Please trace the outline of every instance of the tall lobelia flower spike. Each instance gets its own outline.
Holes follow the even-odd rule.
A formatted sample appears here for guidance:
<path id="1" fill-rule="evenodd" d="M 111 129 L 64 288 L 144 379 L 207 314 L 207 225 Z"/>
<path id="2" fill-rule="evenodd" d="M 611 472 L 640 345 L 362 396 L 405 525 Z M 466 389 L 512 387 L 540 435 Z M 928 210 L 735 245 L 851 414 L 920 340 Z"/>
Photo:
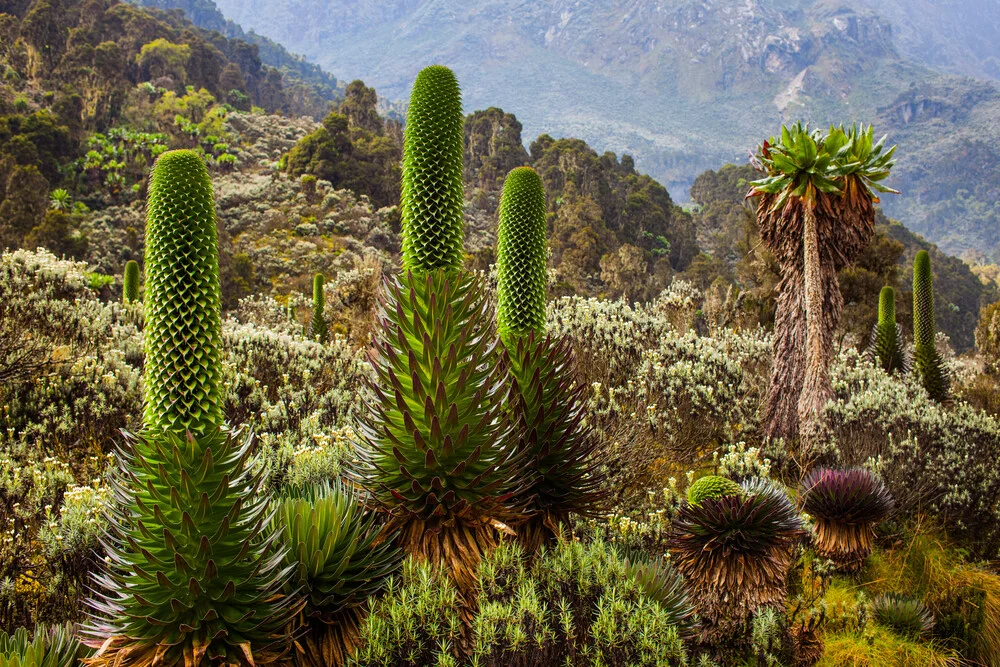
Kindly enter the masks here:
<path id="1" fill-rule="evenodd" d="M 325 308 L 325 297 L 324 288 L 325 280 L 323 274 L 319 273 L 314 275 L 313 284 L 313 314 L 310 326 L 312 338 L 321 344 L 326 344 L 328 336 L 328 326 L 326 321 L 324 312 Z"/>
<path id="2" fill-rule="evenodd" d="M 914 351 L 914 361 L 922 383 L 932 399 L 939 402 L 949 401 L 950 382 L 944 363 L 937 351 L 935 339 L 936 335 L 931 264 L 928 251 L 922 250 L 917 253 L 914 263 L 913 293 Z"/>
<path id="3" fill-rule="evenodd" d="M 252 441 L 226 429 L 222 405 L 220 296 L 215 213 L 210 179 L 201 158 L 191 150 L 164 152 L 154 165 L 147 202 L 145 324 L 145 407 L 142 433 L 128 436 L 119 453 L 120 467 L 113 481 L 116 500 L 106 543 L 109 571 L 96 577 L 98 595 L 90 601 L 93 616 L 87 632 L 101 649 L 91 661 L 95 665 L 128 664 L 196 667 L 220 664 L 257 666 L 278 661 L 289 641 L 281 629 L 295 610 L 278 594 L 289 572 L 281 568 L 282 551 L 273 549 L 275 537 L 264 530 L 270 498 L 262 490 L 262 475 L 251 467 Z"/>
<path id="4" fill-rule="evenodd" d="M 605 497 L 595 439 L 583 422 L 583 385 L 574 382 L 570 341 L 546 336 L 546 202 L 542 179 L 533 168 L 523 167 L 512 170 L 505 180 L 500 204 L 497 243 L 498 329 L 505 347 L 504 355 L 513 397 L 511 415 L 518 429 L 519 447 L 530 463 L 522 498 L 530 518 L 515 529 L 523 546 L 531 554 L 555 539 L 572 514 L 591 515 L 599 511 Z"/>
<path id="5" fill-rule="evenodd" d="M 891 286 L 882 287 L 879 299 L 878 320 L 873 330 L 870 346 L 870 355 L 874 362 L 888 373 L 899 372 L 908 372 L 909 362 L 903 342 L 902 330 L 896 321 L 895 298 L 895 291 Z"/>
<path id="6" fill-rule="evenodd" d="M 405 127 L 401 201 L 403 268 L 420 274 L 434 269 L 457 269 L 462 267 L 464 259 L 464 191 L 462 171 L 464 144 L 464 119 L 459 84 L 453 72 L 447 67 L 436 65 L 424 68 L 418 75 L 412 89 Z"/>
<path id="7" fill-rule="evenodd" d="M 129 260 L 125 266 L 123 277 L 123 302 L 126 304 L 134 303 L 139 300 L 140 292 L 139 288 L 140 272 L 138 263 L 134 260 Z"/>

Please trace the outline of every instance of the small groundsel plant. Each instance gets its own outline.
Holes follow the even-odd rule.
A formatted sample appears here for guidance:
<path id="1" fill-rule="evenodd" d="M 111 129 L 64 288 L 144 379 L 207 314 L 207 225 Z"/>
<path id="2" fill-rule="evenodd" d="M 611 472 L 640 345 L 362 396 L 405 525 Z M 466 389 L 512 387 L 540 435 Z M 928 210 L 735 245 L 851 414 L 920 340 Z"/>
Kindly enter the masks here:
<path id="1" fill-rule="evenodd" d="M 781 603 L 786 595 L 785 580 L 792 558 L 792 547 L 804 536 L 803 524 L 783 488 L 768 480 L 753 478 L 740 485 L 742 493 L 702 499 L 698 505 L 689 503 L 680 508 L 675 519 L 669 545 L 672 563 L 689 583 L 699 612 L 703 619 L 705 639 L 711 643 L 728 642 L 735 647 L 739 641 L 738 636 L 726 637 L 735 631 L 742 632 L 745 622 L 760 608 Z"/>

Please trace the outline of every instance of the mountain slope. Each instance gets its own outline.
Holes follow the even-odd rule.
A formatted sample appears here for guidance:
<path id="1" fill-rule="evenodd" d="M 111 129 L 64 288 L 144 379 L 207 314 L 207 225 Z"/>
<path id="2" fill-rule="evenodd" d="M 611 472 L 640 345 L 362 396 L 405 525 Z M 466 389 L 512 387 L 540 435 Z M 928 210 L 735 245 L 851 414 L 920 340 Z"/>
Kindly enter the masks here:
<path id="1" fill-rule="evenodd" d="M 537 4 L 516 0 L 484 0 L 471 7 L 459 0 L 219 0 L 226 15 L 347 76 L 360 76 L 387 98 L 406 98 L 409 84 L 421 66 L 438 61 L 453 67 L 462 81 L 467 111 L 497 105 L 516 114 L 529 138 L 542 132 L 583 138 L 599 150 L 633 153 L 637 166 L 665 184 L 671 192 L 685 192 L 697 173 L 726 161 L 741 161 L 755 144 L 776 130 L 782 120 L 806 119 L 816 123 L 874 122 L 900 144 L 899 173 L 894 182 L 905 194 L 885 201 L 887 211 L 954 253 L 976 246 L 996 258 L 1000 240 L 986 241 L 993 214 L 979 203 L 992 192 L 991 170 L 1000 163 L 998 126 L 992 121 L 1000 111 L 997 85 L 940 73 L 898 54 L 897 41 L 929 24 L 934 14 L 925 14 L 895 41 L 892 25 L 868 7 L 900 12 L 889 0 L 684 0 L 680 2 L 565 0 Z M 955 174 L 974 201 L 961 201 L 950 186 L 943 193 L 936 180 L 954 155 L 978 154 L 983 169 Z M 955 231 L 955 217 L 961 217 L 963 229 Z M 968 0 L 970 7 L 987 0 Z"/>

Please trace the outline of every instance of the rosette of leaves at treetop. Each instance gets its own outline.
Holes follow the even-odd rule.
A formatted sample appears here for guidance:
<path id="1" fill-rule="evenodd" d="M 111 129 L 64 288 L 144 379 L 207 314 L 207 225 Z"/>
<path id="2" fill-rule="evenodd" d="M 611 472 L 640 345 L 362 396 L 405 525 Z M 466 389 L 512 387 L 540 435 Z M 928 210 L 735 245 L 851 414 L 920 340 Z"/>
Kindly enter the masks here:
<path id="1" fill-rule="evenodd" d="M 854 571 L 860 568 L 872 549 L 875 537 L 874 527 L 893 510 L 893 500 L 888 490 L 880 478 L 866 469 L 856 468 L 842 470 L 826 468 L 817 468 L 810 472 L 801 483 L 800 492 L 804 510 L 815 519 L 813 544 L 818 556 L 832 560 L 843 571 Z"/>
<path id="2" fill-rule="evenodd" d="M 705 621 L 706 636 L 711 640 L 742 626 L 754 611 L 764 606 L 780 604 L 785 596 L 785 577 L 791 562 L 792 547 L 805 535 L 802 521 L 783 489 L 767 479 L 753 478 L 743 483 L 742 494 L 703 499 L 699 505 L 685 504 L 675 517 L 669 542 L 673 565 L 688 581 L 699 611 Z"/>
<path id="3" fill-rule="evenodd" d="M 142 433 L 125 437 L 113 483 L 115 498 L 106 539 L 108 570 L 95 578 L 98 593 L 90 602 L 93 613 L 87 632 L 101 648 L 92 663 L 151 665 L 267 664 L 277 660 L 289 644 L 283 627 L 294 610 L 280 591 L 289 571 L 281 566 L 283 554 L 273 548 L 275 536 L 265 531 L 270 500 L 262 490 L 262 475 L 251 465 L 252 439 L 226 429 L 222 416 L 220 304 L 216 226 L 211 184 L 203 162 L 195 152 L 183 150 L 164 153 L 155 163 L 149 186 L 146 234 L 145 414 Z"/>
<path id="4" fill-rule="evenodd" d="M 529 518 L 515 529 L 527 553 L 535 553 L 544 544 L 554 540 L 562 524 L 568 524 L 570 514 L 592 515 L 600 511 L 607 494 L 600 471 L 597 440 L 583 421 L 583 386 L 574 381 L 572 351 L 568 339 L 555 339 L 545 335 L 546 301 L 546 211 L 544 185 L 538 173 L 528 166 L 512 170 L 506 177 L 501 197 L 497 237 L 498 330 L 505 346 L 504 353 L 513 399 L 511 414 L 518 431 L 521 452 L 529 457 L 533 483 L 522 492 Z"/>
<path id="5" fill-rule="evenodd" d="M 76 667 L 89 653 L 76 636 L 72 625 L 59 625 L 48 627 L 38 624 L 32 634 L 25 628 L 20 628 L 10 633 L 0 631 L 0 667 Z"/>
<path id="6" fill-rule="evenodd" d="M 402 552 L 393 542 L 393 536 L 384 533 L 382 523 L 374 512 L 366 511 L 353 491 L 341 484 L 310 487 L 303 493 L 289 494 L 277 501 L 272 529 L 281 533 L 281 542 L 288 546 L 284 561 L 295 568 L 295 573 L 287 588 L 306 597 L 306 603 L 292 630 L 298 637 L 293 662 L 302 667 L 320 667 L 346 664 L 357 643 L 360 624 L 369 598 L 383 587 L 387 578 L 398 569 L 402 560 Z"/>
<path id="7" fill-rule="evenodd" d="M 405 138 L 402 193 L 404 274 L 386 280 L 377 310 L 374 340 L 369 357 L 375 372 L 359 429 L 362 440 L 355 473 L 377 502 L 392 515 L 391 526 L 399 529 L 402 547 L 417 558 L 442 565 L 463 592 L 474 591 L 476 569 L 483 551 L 494 546 L 499 522 L 519 518 L 514 497 L 524 486 L 524 465 L 504 407 L 509 391 L 499 351 L 494 316 L 479 278 L 462 270 L 464 230 L 461 175 L 463 146 L 461 100 L 455 76 L 446 68 L 434 65 L 418 74 L 411 97 Z"/>

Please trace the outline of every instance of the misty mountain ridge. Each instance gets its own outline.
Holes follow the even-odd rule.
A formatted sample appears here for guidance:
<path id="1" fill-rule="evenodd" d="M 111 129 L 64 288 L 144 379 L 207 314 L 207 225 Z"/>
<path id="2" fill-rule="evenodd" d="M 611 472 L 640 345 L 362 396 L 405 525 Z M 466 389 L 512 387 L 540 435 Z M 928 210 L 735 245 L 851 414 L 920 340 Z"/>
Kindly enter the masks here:
<path id="1" fill-rule="evenodd" d="M 980 47 L 996 21 L 985 0 L 968 0 L 957 15 L 929 2 L 905 3 L 888 0 L 688 0 L 678 3 L 663 2 L 564 0 L 546 3 L 488 0 L 471 7 L 458 0 L 399 0 L 378 3 L 337 0 L 219 0 L 224 15 L 303 54 L 344 79 L 361 78 L 388 99 L 406 99 L 413 77 L 422 66 L 435 61 L 451 66 L 462 80 L 466 110 L 498 106 L 518 116 L 528 139 L 543 133 L 581 137 L 600 150 L 633 154 L 637 166 L 662 182 L 682 201 L 695 175 L 726 162 L 744 162 L 748 152 L 782 123 L 802 119 L 821 125 L 869 121 L 901 146 L 893 184 L 904 193 L 884 200 L 887 212 L 954 253 L 981 252 L 994 261 L 1000 256 L 999 214 L 1000 153 L 997 149 L 1000 92 L 994 80 L 969 78 L 933 69 L 928 65 L 985 76 L 995 68 L 995 49 Z M 978 15 L 985 20 L 969 20 L 962 32 L 934 31 L 929 26 L 949 26 L 956 16 Z"/>

